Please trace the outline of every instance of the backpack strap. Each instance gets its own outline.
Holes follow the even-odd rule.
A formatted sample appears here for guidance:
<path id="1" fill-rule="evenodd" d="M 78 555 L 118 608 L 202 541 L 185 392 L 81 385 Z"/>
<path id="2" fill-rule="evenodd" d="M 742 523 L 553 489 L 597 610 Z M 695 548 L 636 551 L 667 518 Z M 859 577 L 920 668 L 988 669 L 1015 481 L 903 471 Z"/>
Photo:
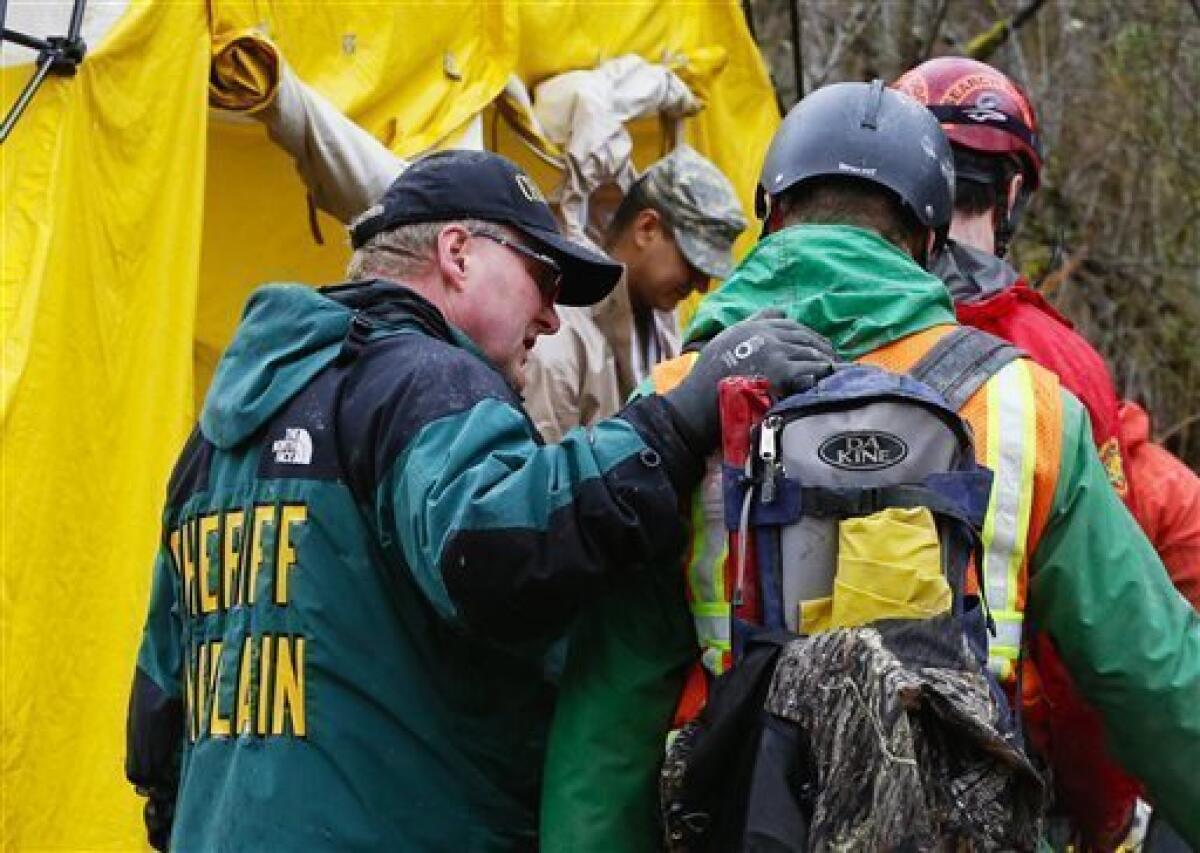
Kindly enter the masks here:
<path id="1" fill-rule="evenodd" d="M 959 326 L 941 338 L 909 371 L 909 375 L 935 389 L 953 410 L 958 411 L 979 388 L 1008 363 L 1026 354 L 1011 343 L 990 334 L 968 326 Z"/>

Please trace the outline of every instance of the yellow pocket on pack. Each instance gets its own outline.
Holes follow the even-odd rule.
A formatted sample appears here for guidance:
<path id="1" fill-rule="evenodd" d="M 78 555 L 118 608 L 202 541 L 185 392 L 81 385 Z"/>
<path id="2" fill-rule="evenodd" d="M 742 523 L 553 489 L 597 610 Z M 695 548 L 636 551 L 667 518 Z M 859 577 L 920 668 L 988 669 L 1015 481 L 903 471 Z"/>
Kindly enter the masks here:
<path id="1" fill-rule="evenodd" d="M 837 564 L 829 623 L 830 627 L 849 627 L 863 625 L 881 619 L 910 618 L 928 618 L 951 609 L 952 594 L 941 568 L 941 549 L 935 520 L 927 507 L 889 508 L 869 516 L 842 520 L 839 524 Z"/>
<path id="2" fill-rule="evenodd" d="M 797 625 L 799 634 L 809 635 L 828 630 L 831 626 L 833 596 L 812 599 L 800 601 Z"/>

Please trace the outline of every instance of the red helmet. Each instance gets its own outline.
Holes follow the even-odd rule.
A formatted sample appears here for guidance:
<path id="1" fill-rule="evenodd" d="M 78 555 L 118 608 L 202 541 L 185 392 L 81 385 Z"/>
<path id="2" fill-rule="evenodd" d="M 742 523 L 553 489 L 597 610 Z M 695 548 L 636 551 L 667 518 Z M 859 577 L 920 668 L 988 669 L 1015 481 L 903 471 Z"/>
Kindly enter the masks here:
<path id="1" fill-rule="evenodd" d="M 987 155 L 1012 155 L 1020 161 L 1028 190 L 1035 190 L 1039 184 L 1043 158 L 1034 109 L 1024 91 L 1004 74 L 989 65 L 969 58 L 948 56 L 931 59 L 905 73 L 891 85 L 927 106 L 939 120 L 951 143 Z"/>

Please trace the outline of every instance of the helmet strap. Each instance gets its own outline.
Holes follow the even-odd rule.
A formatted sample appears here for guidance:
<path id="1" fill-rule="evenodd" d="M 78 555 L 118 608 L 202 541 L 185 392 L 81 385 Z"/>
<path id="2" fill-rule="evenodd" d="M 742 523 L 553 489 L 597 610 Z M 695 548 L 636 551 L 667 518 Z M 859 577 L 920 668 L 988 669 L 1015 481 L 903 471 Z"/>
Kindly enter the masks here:
<path id="1" fill-rule="evenodd" d="M 994 231 L 994 254 L 1000 258 L 1005 257 L 1014 235 L 1022 217 L 1031 194 L 1028 188 L 1023 183 L 1010 209 L 1008 202 L 1007 184 L 1002 192 L 997 193 L 995 216 L 996 225 Z"/>

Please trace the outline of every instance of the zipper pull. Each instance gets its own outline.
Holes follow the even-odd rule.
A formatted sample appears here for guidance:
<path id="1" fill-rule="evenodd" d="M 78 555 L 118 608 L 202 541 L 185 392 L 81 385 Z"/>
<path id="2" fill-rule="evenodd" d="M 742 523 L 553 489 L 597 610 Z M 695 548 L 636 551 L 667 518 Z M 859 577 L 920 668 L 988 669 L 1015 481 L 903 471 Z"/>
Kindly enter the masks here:
<path id="1" fill-rule="evenodd" d="M 777 415 L 768 416 L 763 422 L 760 431 L 759 450 L 758 454 L 763 466 L 764 474 L 761 496 L 761 503 L 770 503 L 774 501 L 776 493 L 776 479 L 780 465 L 778 457 L 778 434 L 782 419 Z"/>

